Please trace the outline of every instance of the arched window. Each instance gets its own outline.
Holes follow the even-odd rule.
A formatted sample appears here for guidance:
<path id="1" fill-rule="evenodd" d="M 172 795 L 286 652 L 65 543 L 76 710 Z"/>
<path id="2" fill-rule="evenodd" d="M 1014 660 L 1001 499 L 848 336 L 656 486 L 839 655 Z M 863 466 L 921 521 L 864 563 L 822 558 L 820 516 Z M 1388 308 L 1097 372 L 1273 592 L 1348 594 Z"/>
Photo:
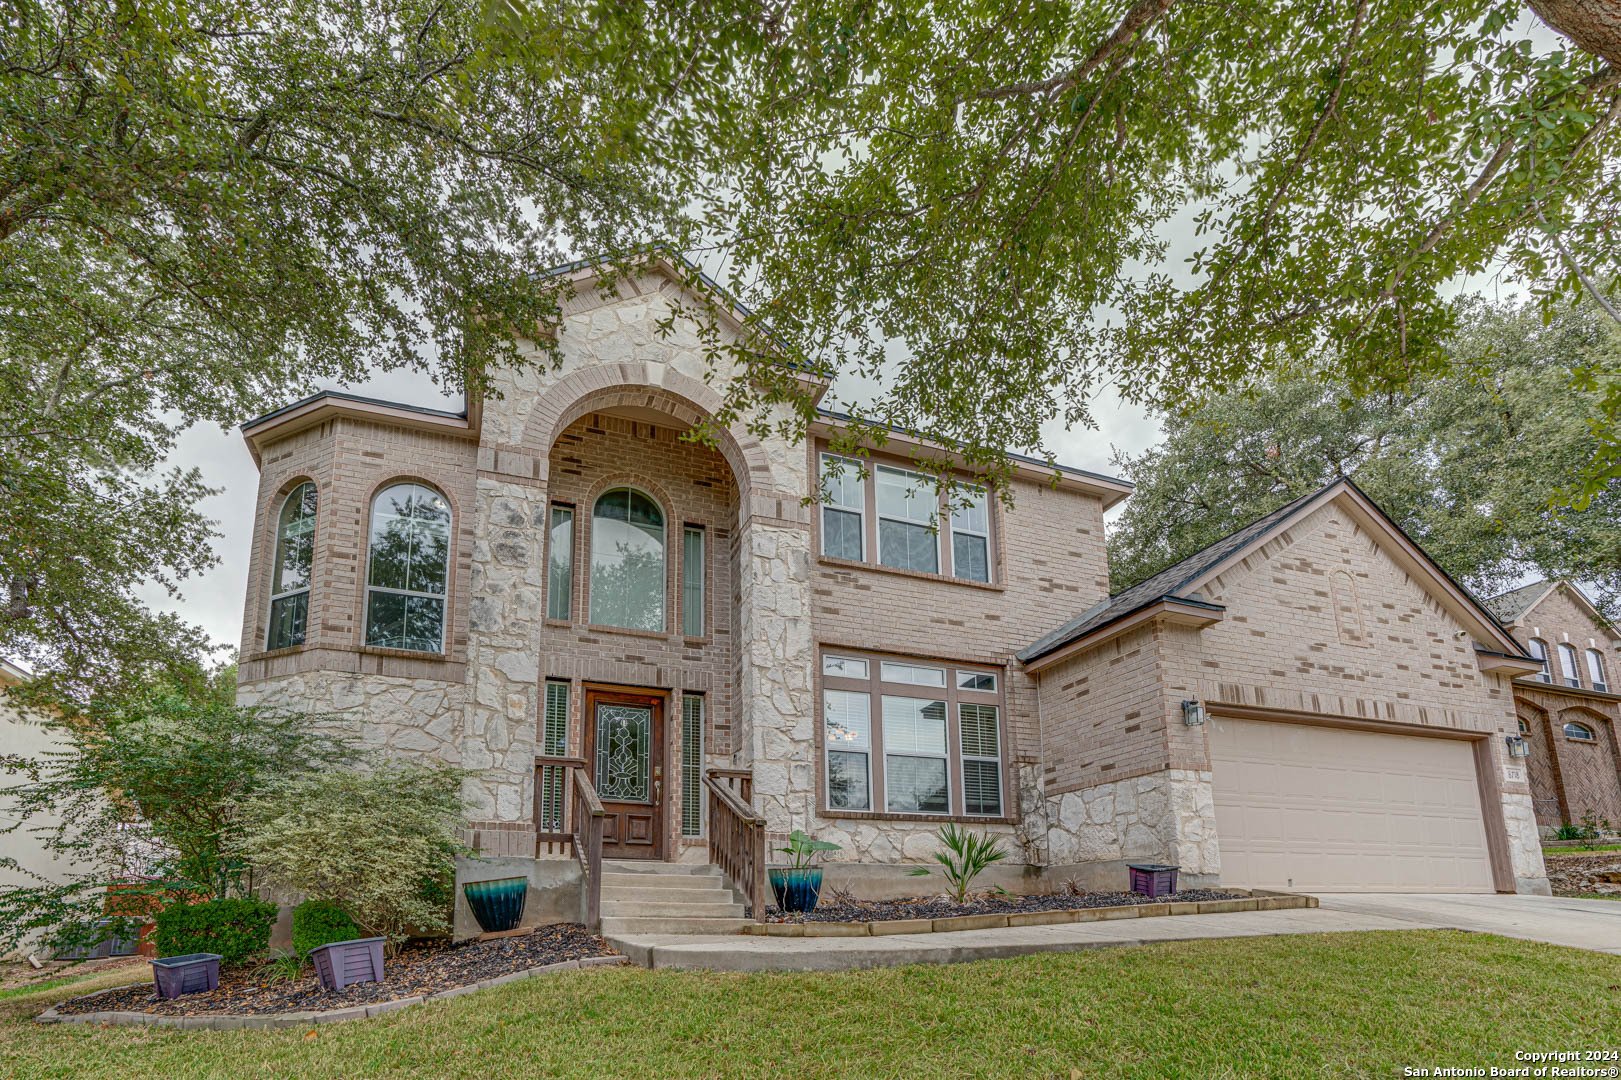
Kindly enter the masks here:
<path id="1" fill-rule="evenodd" d="M 1559 643 L 1558 648 L 1562 674 L 1565 685 L 1579 688 L 1581 684 L 1579 675 L 1576 650 L 1570 643 Z"/>
<path id="2" fill-rule="evenodd" d="M 1563 730 L 1567 738 L 1582 741 L 1593 741 L 1595 737 L 1593 730 L 1586 725 L 1576 722 L 1569 722 L 1564 725 Z"/>
<path id="3" fill-rule="evenodd" d="M 451 532 L 451 509 L 444 495 L 419 483 L 401 483 L 388 487 L 377 495 L 372 506 L 367 580 L 366 645 L 423 652 L 442 652 Z"/>
<path id="4" fill-rule="evenodd" d="M 1604 664 L 1602 655 L 1599 650 L 1590 647 L 1586 652 L 1586 656 L 1590 685 L 1593 690 L 1604 692 L 1608 690 Z"/>
<path id="5" fill-rule="evenodd" d="M 283 502 L 278 518 L 266 647 L 271 650 L 303 645 L 306 639 L 317 503 L 317 488 L 313 482 L 304 482 L 294 489 Z"/>
<path id="6" fill-rule="evenodd" d="M 1541 663 L 1541 671 L 1537 674 L 1536 680 L 1551 684 L 1552 680 L 1548 650 L 1545 642 L 1537 638 L 1530 638 L 1529 643 L 1530 655 Z"/>
<path id="7" fill-rule="evenodd" d="M 665 627 L 665 546 L 664 517 L 658 505 L 644 493 L 625 486 L 604 492 L 593 507 L 591 547 L 589 618 L 591 624 L 661 632 Z"/>

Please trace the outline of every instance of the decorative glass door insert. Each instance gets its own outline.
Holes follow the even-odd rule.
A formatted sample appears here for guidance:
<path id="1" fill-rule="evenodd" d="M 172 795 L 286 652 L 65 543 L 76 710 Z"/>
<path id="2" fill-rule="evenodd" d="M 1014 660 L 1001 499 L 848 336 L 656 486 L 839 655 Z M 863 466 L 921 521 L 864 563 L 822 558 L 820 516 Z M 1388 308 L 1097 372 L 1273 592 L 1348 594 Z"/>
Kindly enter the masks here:
<path id="1" fill-rule="evenodd" d="M 652 749 L 652 709 L 615 703 L 598 703 L 596 711 L 596 787 L 600 798 L 624 801 L 651 802 L 650 772 Z"/>

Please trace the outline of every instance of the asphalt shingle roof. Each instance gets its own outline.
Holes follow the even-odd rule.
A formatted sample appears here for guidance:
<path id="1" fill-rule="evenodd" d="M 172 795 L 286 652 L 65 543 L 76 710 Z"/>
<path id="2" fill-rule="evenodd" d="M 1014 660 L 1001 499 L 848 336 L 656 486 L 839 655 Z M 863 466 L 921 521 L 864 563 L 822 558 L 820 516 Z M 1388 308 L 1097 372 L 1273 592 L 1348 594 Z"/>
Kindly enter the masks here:
<path id="1" fill-rule="evenodd" d="M 1511 623 L 1515 621 L 1548 590 L 1550 582 L 1544 579 L 1532 583 L 1481 601 L 1498 619 L 1505 623 Z"/>

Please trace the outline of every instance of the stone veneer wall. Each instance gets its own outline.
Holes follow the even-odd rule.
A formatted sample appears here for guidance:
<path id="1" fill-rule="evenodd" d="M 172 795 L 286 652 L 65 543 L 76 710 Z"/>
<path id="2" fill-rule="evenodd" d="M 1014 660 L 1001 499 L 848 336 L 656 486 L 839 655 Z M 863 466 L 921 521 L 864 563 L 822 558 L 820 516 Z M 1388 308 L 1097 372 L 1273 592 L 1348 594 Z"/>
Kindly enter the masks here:
<path id="1" fill-rule="evenodd" d="M 484 404 L 477 476 L 478 528 L 473 557 L 473 609 L 469 627 L 470 685 L 465 739 L 476 744 L 493 725 L 512 733 L 512 750 L 486 767 L 482 784 L 494 796 L 482 806 L 490 831 L 511 830 L 511 847 L 491 854 L 519 854 L 532 839 L 533 760 L 537 736 L 545 636 L 545 530 L 557 438 L 583 416 L 615 409 L 662 414 L 683 432 L 718 409 L 728 370 L 707 372 L 700 342 L 691 324 L 678 318 L 668 335 L 657 325 L 671 313 L 678 287 L 661 276 L 621 283 L 617 296 L 604 300 L 591 290 L 566 304 L 560 336 L 560 363 L 493 373 L 494 394 Z M 740 566 L 735 627 L 748 648 L 739 650 L 736 704 L 726 745 L 738 748 L 731 762 L 747 767 L 766 730 L 798 730 L 809 716 L 809 696 L 792 692 L 793 670 L 809 673 L 812 658 L 803 626 L 808 590 L 805 566 L 793 553 L 804 548 L 808 513 L 799 501 L 808 489 L 803 452 L 779 439 L 760 439 L 740 429 L 723 433 L 719 452 L 729 465 L 738 490 L 735 520 L 728 523 Z M 660 688 L 675 688 L 681 664 L 640 662 L 628 646 L 619 659 L 598 659 L 612 670 L 575 668 L 570 674 Z M 678 785 L 667 784 L 666 816 L 673 819 Z M 578 745 L 579 710 L 577 693 L 570 745 Z M 765 799 L 766 810 L 781 822 L 781 809 Z"/>

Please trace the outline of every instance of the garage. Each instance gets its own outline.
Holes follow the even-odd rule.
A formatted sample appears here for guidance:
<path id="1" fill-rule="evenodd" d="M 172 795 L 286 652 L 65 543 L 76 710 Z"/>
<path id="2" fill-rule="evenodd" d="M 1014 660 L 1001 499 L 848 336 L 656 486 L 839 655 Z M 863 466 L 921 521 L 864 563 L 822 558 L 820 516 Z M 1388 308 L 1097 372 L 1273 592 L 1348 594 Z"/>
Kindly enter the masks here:
<path id="1" fill-rule="evenodd" d="M 1222 884 L 1238 887 L 1339 891 L 1424 891 L 1491 892 L 1493 887 L 1472 744 L 1468 740 L 1400 735 L 1297 723 L 1252 720 L 1214 715 L 1208 724 Z"/>

